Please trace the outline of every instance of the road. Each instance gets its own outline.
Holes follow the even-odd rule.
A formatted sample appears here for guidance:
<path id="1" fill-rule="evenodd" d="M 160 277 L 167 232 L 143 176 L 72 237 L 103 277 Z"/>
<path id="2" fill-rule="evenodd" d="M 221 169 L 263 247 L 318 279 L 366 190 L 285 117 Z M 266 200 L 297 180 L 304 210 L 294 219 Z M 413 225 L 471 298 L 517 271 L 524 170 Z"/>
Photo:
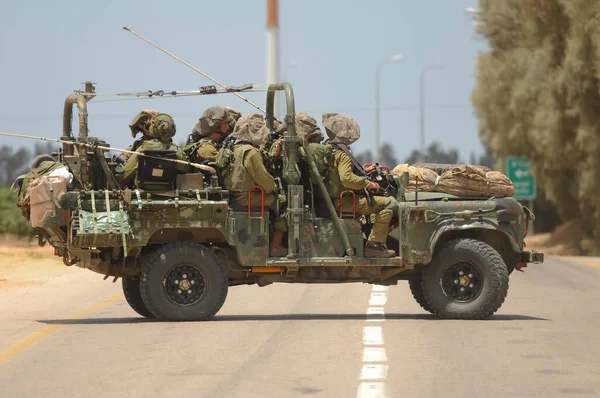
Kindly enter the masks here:
<path id="1" fill-rule="evenodd" d="M 25 286 L 0 292 L 0 397 L 286 397 L 297 396 L 332 397 L 559 397 L 600 396 L 600 259 L 550 258 L 543 265 L 530 265 L 525 274 L 514 272 L 507 300 L 499 312 L 489 321 L 441 321 L 422 311 L 413 300 L 405 283 L 387 289 L 365 285 L 280 285 L 231 288 L 226 303 L 213 322 L 202 323 L 162 323 L 143 320 L 130 309 L 120 294 L 120 283 L 113 284 L 90 272 L 71 268 L 40 286 Z"/>

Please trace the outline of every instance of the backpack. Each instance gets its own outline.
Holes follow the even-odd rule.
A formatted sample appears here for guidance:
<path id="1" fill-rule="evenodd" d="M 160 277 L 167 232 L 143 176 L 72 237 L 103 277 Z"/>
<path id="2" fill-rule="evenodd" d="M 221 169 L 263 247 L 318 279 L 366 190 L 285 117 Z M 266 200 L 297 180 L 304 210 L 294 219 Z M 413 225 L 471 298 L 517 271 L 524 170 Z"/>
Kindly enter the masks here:
<path id="1" fill-rule="evenodd" d="M 333 149 L 331 145 L 318 143 L 309 143 L 308 145 L 310 149 L 313 156 L 313 159 L 317 167 L 317 169 L 322 179 L 327 178 L 329 171 L 333 164 Z"/>
<path id="2" fill-rule="evenodd" d="M 27 173 L 18 177 L 12 185 L 11 189 L 17 192 L 17 205 L 21 210 L 24 217 L 28 220 L 30 219 L 30 183 L 33 179 L 50 174 L 52 171 L 65 166 L 61 163 L 56 161 L 46 160 L 40 163 L 38 167 L 34 168 Z"/>

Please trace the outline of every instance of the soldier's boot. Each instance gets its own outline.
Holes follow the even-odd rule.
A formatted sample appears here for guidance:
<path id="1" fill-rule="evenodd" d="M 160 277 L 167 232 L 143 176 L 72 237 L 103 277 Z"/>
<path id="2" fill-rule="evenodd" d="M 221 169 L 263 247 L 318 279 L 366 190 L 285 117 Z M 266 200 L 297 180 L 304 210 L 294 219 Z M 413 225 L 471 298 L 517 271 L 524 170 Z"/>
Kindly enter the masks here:
<path id="1" fill-rule="evenodd" d="M 284 231 L 275 230 L 273 233 L 271 242 L 269 250 L 270 257 L 282 257 L 287 256 L 288 252 L 286 248 L 282 246 L 282 243 L 284 235 Z"/>
<path id="2" fill-rule="evenodd" d="M 395 256 L 395 251 L 388 249 L 385 243 L 367 241 L 364 252 L 364 257 L 390 258 Z"/>

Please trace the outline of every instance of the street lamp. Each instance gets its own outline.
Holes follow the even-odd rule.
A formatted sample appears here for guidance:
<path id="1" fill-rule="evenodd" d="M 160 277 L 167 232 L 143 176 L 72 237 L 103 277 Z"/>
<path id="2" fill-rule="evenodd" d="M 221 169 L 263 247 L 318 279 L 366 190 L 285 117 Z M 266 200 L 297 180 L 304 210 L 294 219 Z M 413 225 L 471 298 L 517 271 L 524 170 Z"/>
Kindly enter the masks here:
<path id="1" fill-rule="evenodd" d="M 380 148 L 381 150 L 380 141 L 380 71 L 383 64 L 390 62 L 394 62 L 398 61 L 403 60 L 403 56 L 399 54 L 396 54 L 385 58 L 379 61 L 376 68 L 376 130 L 375 134 L 376 142 L 376 146 L 375 161 L 379 163 L 380 157 Z"/>
<path id="2" fill-rule="evenodd" d="M 439 64 L 434 64 L 426 67 L 422 69 L 420 77 L 420 157 L 420 161 L 423 162 L 425 157 L 425 132 L 424 128 L 425 120 L 424 109 L 425 111 L 424 98 L 424 80 L 426 72 L 433 69 L 441 69 L 444 67 Z"/>

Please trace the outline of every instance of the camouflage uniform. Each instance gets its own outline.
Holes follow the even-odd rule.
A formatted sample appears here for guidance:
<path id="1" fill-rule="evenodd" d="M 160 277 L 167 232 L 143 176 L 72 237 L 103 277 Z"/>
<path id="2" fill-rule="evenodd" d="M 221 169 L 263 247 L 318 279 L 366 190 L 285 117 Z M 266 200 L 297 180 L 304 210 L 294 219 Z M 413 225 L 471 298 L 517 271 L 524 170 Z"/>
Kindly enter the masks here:
<path id="1" fill-rule="evenodd" d="M 373 215 L 374 223 L 365 250 L 365 256 L 390 257 L 394 255 L 393 251 L 387 249 L 386 242 L 391 221 L 400 206 L 394 197 L 372 196 L 372 204 L 363 193 L 371 183 L 367 178 L 355 174 L 356 170 L 355 162 L 343 149 L 357 140 L 360 136 L 360 128 L 354 120 L 344 115 L 332 113 L 327 113 L 323 115 L 322 121 L 334 149 L 333 164 L 329 173 L 326 183 L 330 197 L 332 198 L 337 209 L 340 209 L 340 194 L 345 190 L 350 190 L 356 192 L 356 213 L 363 215 Z M 348 195 L 343 198 L 343 209 L 351 210 L 354 206 L 352 195 Z"/>
<path id="2" fill-rule="evenodd" d="M 195 162 L 212 162 L 216 161 L 217 155 L 222 143 L 221 140 L 232 132 L 237 120 L 241 117 L 241 113 L 235 109 L 221 106 L 215 106 L 205 110 L 193 130 L 189 140 L 184 147 L 184 152 L 189 153 L 190 159 Z M 228 132 L 221 131 L 221 123 L 224 119 L 228 122 Z M 220 138 L 215 140 L 214 134 L 217 134 Z"/>
<path id="3" fill-rule="evenodd" d="M 146 150 L 175 150 L 177 159 L 182 160 L 186 160 L 185 156 L 179 147 L 171 141 L 171 137 L 173 137 L 176 131 L 176 127 L 172 118 L 166 114 L 159 114 L 153 117 L 148 130 L 145 135 L 147 136 L 136 151 L 140 153 Z M 119 179 L 119 183 L 124 187 L 128 186 L 133 182 L 137 175 L 138 159 L 139 156 L 132 153 L 125 163 L 123 175 Z M 186 172 L 186 166 L 177 164 L 179 171 Z M 134 184 L 137 185 L 137 180 Z"/>
<path id="4" fill-rule="evenodd" d="M 233 164 L 230 164 L 229 169 L 225 174 L 225 186 L 229 190 L 231 198 L 240 206 L 248 207 L 248 193 L 251 187 L 256 186 L 262 187 L 264 191 L 264 206 L 275 210 L 275 205 L 278 200 L 277 188 L 274 178 L 267 171 L 264 165 L 263 159 L 258 147 L 263 144 L 269 132 L 264 123 L 263 117 L 258 114 L 248 114 L 241 117 L 237 123 L 234 132 L 230 135 L 237 141 L 233 146 Z M 276 219 L 274 223 L 274 236 L 271 246 L 271 255 L 281 256 L 288 253 L 281 245 L 283 232 L 288 228 L 284 219 Z M 257 190 L 252 192 L 250 202 L 251 206 L 261 206 L 261 193 Z"/>

